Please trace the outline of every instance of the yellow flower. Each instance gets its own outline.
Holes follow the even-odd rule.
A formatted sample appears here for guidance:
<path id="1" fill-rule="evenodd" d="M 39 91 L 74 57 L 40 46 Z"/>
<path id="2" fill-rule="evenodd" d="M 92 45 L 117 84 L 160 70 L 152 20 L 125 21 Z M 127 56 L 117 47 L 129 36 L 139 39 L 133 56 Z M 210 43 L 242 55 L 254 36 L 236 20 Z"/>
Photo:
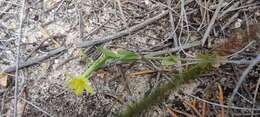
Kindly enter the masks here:
<path id="1" fill-rule="evenodd" d="M 74 77 L 71 75 L 66 74 L 70 77 L 71 77 L 70 81 L 69 79 L 67 83 L 69 88 L 77 95 L 81 95 L 84 90 L 86 90 L 88 93 L 93 94 L 93 90 L 90 86 L 88 82 L 87 82 L 83 76 L 80 76 Z"/>

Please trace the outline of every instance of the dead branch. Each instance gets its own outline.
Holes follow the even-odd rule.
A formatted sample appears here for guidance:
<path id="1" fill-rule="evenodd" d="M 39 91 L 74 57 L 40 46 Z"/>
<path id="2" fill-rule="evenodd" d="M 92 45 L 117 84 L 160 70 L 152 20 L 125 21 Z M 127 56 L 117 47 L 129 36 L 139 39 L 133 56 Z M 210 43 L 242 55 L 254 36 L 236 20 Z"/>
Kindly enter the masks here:
<path id="1" fill-rule="evenodd" d="M 35 57 L 30 60 L 30 58 L 28 61 L 21 63 L 20 64 L 18 69 L 22 69 L 22 68 L 37 64 L 46 59 L 50 58 L 50 57 L 55 55 L 61 52 L 66 50 L 68 48 L 63 47 L 59 47 L 61 48 L 58 48 L 47 53 L 38 57 Z M 4 70 L 4 72 L 8 73 L 13 72 L 17 71 L 16 70 L 16 66 L 14 65 L 11 66 Z"/>
<path id="2" fill-rule="evenodd" d="M 136 25 L 131 27 L 128 27 L 130 28 L 116 33 L 112 35 L 100 38 L 94 39 L 90 41 L 88 41 L 82 42 L 77 44 L 77 47 L 82 48 L 84 48 L 99 44 L 111 41 L 112 40 L 119 39 L 123 39 L 119 37 L 125 36 L 132 33 L 137 31 L 143 28 L 148 25 L 153 23 L 153 22 L 157 21 L 167 15 L 168 15 L 168 11 L 163 11 L 162 13 L 152 18 L 148 19 L 142 23 Z"/>

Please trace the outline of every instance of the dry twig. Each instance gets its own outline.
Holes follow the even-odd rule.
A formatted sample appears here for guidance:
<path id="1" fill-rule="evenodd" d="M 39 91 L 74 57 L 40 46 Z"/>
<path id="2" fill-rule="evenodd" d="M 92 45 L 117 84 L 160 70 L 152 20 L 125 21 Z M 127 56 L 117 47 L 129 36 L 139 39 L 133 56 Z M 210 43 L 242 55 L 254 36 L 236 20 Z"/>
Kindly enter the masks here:
<path id="1" fill-rule="evenodd" d="M 66 50 L 68 48 L 63 47 L 59 47 L 61 48 L 58 48 L 45 54 L 38 57 L 35 57 L 23 63 L 20 63 L 18 69 L 19 69 L 30 66 L 36 64 L 37 64 L 46 59 L 61 52 Z M 15 66 L 11 66 L 9 67 L 3 71 L 7 73 L 14 72 L 17 70 Z"/>
<path id="2" fill-rule="evenodd" d="M 128 35 L 141 29 L 150 24 L 155 23 L 153 22 L 157 21 L 162 18 L 168 14 L 168 11 L 163 11 L 162 13 L 152 18 L 148 19 L 142 23 L 136 25 L 131 27 L 128 27 L 130 28 L 116 33 L 112 35 L 104 37 L 98 39 L 94 39 L 91 41 L 82 42 L 78 44 L 77 43 L 77 47 L 84 48 L 92 46 L 103 43 L 108 42 L 115 39 L 120 39 L 120 37 Z"/>
<path id="3" fill-rule="evenodd" d="M 237 84 L 236 85 L 235 89 L 234 89 L 232 94 L 229 100 L 229 104 L 228 102 L 229 106 L 230 106 L 235 96 L 238 91 L 239 87 L 243 84 L 242 83 L 245 79 L 247 75 L 254 66 L 258 63 L 260 59 L 260 55 L 259 54 L 246 69 L 241 76 Z"/>
<path id="4" fill-rule="evenodd" d="M 210 31 L 211 31 L 216 20 L 221 8 L 222 8 L 222 3 L 223 5 L 224 0 L 220 0 L 218 4 L 218 6 L 214 13 L 214 14 L 211 20 L 205 33 L 204 34 L 204 35 L 202 39 L 202 47 L 204 45 L 209 35 Z"/>

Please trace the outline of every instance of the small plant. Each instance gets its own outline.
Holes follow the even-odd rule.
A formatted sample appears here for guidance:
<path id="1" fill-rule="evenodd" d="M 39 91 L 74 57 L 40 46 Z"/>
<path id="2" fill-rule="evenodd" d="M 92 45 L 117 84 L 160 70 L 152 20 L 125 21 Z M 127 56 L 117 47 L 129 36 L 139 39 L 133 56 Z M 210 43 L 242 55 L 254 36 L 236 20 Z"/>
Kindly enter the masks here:
<path id="1" fill-rule="evenodd" d="M 81 95 L 84 90 L 86 90 L 88 93 L 93 94 L 94 92 L 88 81 L 88 80 L 92 73 L 98 69 L 108 61 L 116 61 L 129 62 L 133 62 L 142 58 L 138 53 L 126 50 L 121 49 L 115 52 L 112 51 L 106 48 L 98 48 L 98 49 L 102 54 L 98 59 L 91 63 L 89 67 L 85 70 L 85 72 L 80 75 L 76 76 L 68 73 L 65 73 L 65 76 L 70 78 L 67 82 L 68 87 L 77 95 Z M 149 60 L 153 59 L 154 60 L 161 60 L 161 62 L 165 65 L 171 65 L 176 63 L 176 57 L 172 56 L 160 57 L 158 57 L 144 56 L 144 59 L 148 59 Z M 82 51 L 80 56 L 85 56 L 83 55 L 82 55 Z"/>
<path id="2" fill-rule="evenodd" d="M 107 62 L 105 61 L 118 60 L 126 62 L 133 61 L 134 61 L 139 59 L 139 55 L 133 52 L 124 50 L 121 50 L 116 53 L 108 49 L 104 48 L 98 48 L 98 49 L 102 54 L 96 61 L 92 62 L 90 66 L 85 70 L 85 72 L 78 76 L 76 76 L 67 73 L 64 75 L 70 78 L 67 82 L 68 87 L 77 95 L 81 95 L 84 90 L 85 90 L 91 94 L 93 94 L 93 90 L 91 86 L 89 84 L 88 80 L 92 73 L 98 69 L 104 64 Z"/>
<path id="3" fill-rule="evenodd" d="M 84 90 L 88 91 L 91 94 L 93 94 L 93 90 L 92 88 L 89 84 L 88 80 L 92 73 L 93 72 L 102 66 L 110 57 L 107 56 L 103 54 L 86 69 L 85 72 L 78 76 L 75 76 L 67 73 L 64 75 L 70 78 L 71 79 L 67 81 L 68 88 L 69 87 L 76 95 L 81 95 Z"/>

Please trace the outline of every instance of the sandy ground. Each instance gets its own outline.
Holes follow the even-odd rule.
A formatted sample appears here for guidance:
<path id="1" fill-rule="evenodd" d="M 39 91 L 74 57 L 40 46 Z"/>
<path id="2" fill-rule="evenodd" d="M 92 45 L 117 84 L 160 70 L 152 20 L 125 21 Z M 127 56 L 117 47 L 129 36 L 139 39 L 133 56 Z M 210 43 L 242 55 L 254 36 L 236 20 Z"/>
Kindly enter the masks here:
<path id="1" fill-rule="evenodd" d="M 87 63 L 79 57 L 80 51 L 76 44 L 90 40 L 101 39 L 132 27 L 167 10 L 170 14 L 132 33 L 127 36 L 123 36 L 116 40 L 99 45 L 109 48 L 115 49 L 122 48 L 141 53 L 144 52 L 155 52 L 172 48 L 178 48 L 180 44 L 187 45 L 193 45 L 194 42 L 202 41 L 205 35 L 208 38 L 204 47 L 198 46 L 183 50 L 181 48 L 173 53 L 182 58 L 189 58 L 189 55 L 196 55 L 198 52 L 211 50 L 218 43 L 229 38 L 233 30 L 245 27 L 249 24 L 253 24 L 259 21 L 260 11 L 260 4 L 258 0 L 230 0 L 226 1 L 220 6 L 220 10 L 214 20 L 214 14 L 217 10 L 219 5 L 217 1 L 212 1 L 192 0 L 175 2 L 170 0 L 166 1 L 158 0 L 78 0 L 74 1 L 64 0 L 28 0 L 15 2 L 14 0 L 6 0 L 0 2 L 0 70 L 4 71 L 9 67 L 16 64 L 18 52 L 20 63 L 26 62 L 45 54 L 57 48 L 66 47 L 66 51 L 54 55 L 34 65 L 19 70 L 17 86 L 15 89 L 15 82 L 14 71 L 8 77 L 0 76 L 0 116 L 7 117 L 11 116 L 14 112 L 13 106 L 18 104 L 17 112 L 19 117 L 53 116 L 58 117 L 62 116 L 75 117 L 106 117 L 114 116 L 119 112 L 123 111 L 130 103 L 136 102 L 146 96 L 157 87 L 168 81 L 174 73 L 172 72 L 162 72 L 157 70 L 163 68 L 158 61 L 138 61 L 131 64 L 111 63 L 104 66 L 92 75 L 90 82 L 94 89 L 95 95 L 89 95 L 86 91 L 82 96 L 77 96 L 67 87 L 65 73 L 77 74 L 81 74 L 89 63 Z M 224 104 L 227 105 L 228 99 L 231 95 L 241 75 L 249 64 L 223 63 L 217 68 L 206 74 L 202 75 L 200 79 L 183 85 L 179 90 L 172 93 L 169 97 L 140 116 L 153 117 L 160 117 L 173 116 L 173 113 L 182 116 L 216 116 L 220 113 L 222 108 L 213 104 L 219 104 L 219 100 L 218 95 L 219 91 L 218 86 L 222 87 L 224 98 Z M 232 109 L 228 112 L 233 116 L 244 116 L 248 114 L 257 116 L 260 112 L 259 91 L 260 66 L 258 64 L 250 71 L 234 99 L 231 107 L 242 107 L 238 109 Z M 260 48 L 259 39 L 230 60 L 253 60 L 259 53 Z M 101 54 L 93 47 L 88 47 L 86 54 L 94 60 Z M 134 76 L 129 76 L 129 74 L 149 70 L 155 72 Z M 14 92 L 16 88 L 18 92 L 18 100 L 16 103 Z M 207 30 L 213 22 L 213 26 L 209 34 L 206 34 Z M 17 51 L 17 45 L 20 45 L 20 52 Z M 172 65 L 167 69 L 176 69 Z M 189 104 L 194 105 L 196 109 L 192 108 Z M 251 111 L 253 107 L 257 111 Z M 226 107 L 224 112 L 228 113 Z M 22 28 L 18 27 L 22 23 Z M 20 43 L 17 41 L 21 39 Z"/>

